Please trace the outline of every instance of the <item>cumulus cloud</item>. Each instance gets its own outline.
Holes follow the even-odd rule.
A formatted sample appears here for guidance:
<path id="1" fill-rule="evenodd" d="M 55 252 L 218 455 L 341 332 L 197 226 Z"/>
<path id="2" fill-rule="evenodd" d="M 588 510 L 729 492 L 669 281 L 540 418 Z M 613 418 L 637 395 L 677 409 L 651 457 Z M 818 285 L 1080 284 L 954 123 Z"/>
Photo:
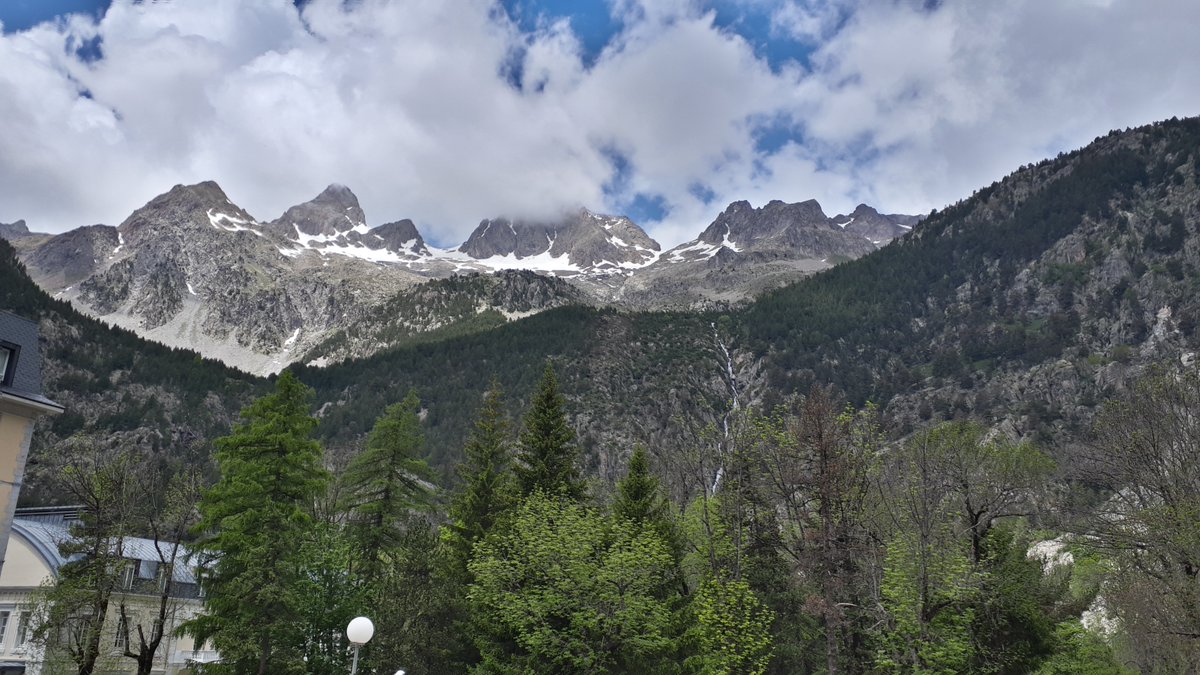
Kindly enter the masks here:
<path id="1" fill-rule="evenodd" d="M 823 0 L 732 0 L 725 4 L 770 17 L 770 35 L 751 35 L 719 20 L 716 5 L 695 0 L 613 0 L 611 10 L 619 29 L 600 53 L 587 56 L 569 21 L 550 17 L 525 30 L 489 0 L 311 0 L 299 11 L 290 0 L 179 0 L 164 4 L 116 0 L 101 20 L 78 16 L 0 36 L 0 222 L 25 217 L 36 230 L 59 231 L 94 222 L 115 223 L 170 185 L 215 179 L 234 201 L 267 220 L 333 182 L 348 184 L 358 193 L 372 225 L 410 216 L 439 244 L 459 243 L 480 219 L 497 215 L 548 217 L 573 206 L 621 212 L 642 198 L 662 205 L 662 218 L 642 225 L 667 245 L 694 237 L 730 200 L 819 199 L 831 215 L 864 201 L 893 212 L 924 212 L 956 200 L 1020 165 L 1080 145 L 1110 129 L 1200 112 L 1200 45 L 1188 31 L 1200 22 L 1200 4 L 1180 2 L 1021 0 L 1003 3 Z M 805 62 L 772 62 L 762 42 L 790 41 L 811 51 Z"/>

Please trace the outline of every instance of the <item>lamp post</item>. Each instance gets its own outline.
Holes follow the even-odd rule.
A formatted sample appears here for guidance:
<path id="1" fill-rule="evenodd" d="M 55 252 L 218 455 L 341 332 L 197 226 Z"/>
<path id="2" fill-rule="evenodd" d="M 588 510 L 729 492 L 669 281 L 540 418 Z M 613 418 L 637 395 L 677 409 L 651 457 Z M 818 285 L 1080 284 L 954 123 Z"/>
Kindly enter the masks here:
<path id="1" fill-rule="evenodd" d="M 351 675 L 356 675 L 360 647 L 366 643 L 373 637 L 374 631 L 374 627 L 372 621 L 368 618 L 359 616 L 351 620 L 347 626 L 346 633 L 349 640 L 354 646 L 354 654 L 351 672 Z"/>

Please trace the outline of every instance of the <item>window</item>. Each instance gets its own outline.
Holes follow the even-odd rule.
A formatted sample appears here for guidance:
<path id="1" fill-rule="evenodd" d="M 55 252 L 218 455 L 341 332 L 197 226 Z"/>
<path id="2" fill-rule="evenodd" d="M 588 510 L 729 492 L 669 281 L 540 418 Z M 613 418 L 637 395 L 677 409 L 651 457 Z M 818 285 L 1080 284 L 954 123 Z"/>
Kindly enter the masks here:
<path id="1" fill-rule="evenodd" d="M 127 561 L 125 563 L 122 587 L 125 589 L 132 589 L 137 565 L 137 561 Z"/>
<path id="2" fill-rule="evenodd" d="M 0 385 L 11 385 L 12 377 L 15 367 L 16 356 L 14 348 L 5 343 L 0 343 Z"/>
<path id="3" fill-rule="evenodd" d="M 124 650 L 127 643 L 126 639 L 128 630 L 128 624 L 125 616 L 119 616 L 114 638 L 113 647 L 119 650 Z"/>
<path id="4" fill-rule="evenodd" d="M 0 611 L 0 645 L 4 645 L 7 632 L 7 629 L 11 612 L 7 610 Z"/>
<path id="5" fill-rule="evenodd" d="M 20 611 L 18 614 L 17 630 L 15 646 L 18 648 L 24 647 L 28 641 L 29 633 L 29 621 L 31 613 L 28 611 Z"/>
<path id="6" fill-rule="evenodd" d="M 165 591 L 167 583 L 173 570 L 173 566 L 170 563 L 166 564 L 160 565 L 157 571 L 157 585 L 159 592 Z"/>

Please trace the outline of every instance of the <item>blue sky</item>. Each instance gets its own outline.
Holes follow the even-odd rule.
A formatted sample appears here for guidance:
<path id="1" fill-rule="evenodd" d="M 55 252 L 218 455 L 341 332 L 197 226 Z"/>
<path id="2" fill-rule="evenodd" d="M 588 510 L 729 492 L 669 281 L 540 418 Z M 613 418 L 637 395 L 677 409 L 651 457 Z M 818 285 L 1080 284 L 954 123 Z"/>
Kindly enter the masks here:
<path id="1" fill-rule="evenodd" d="M 305 0 L 0 0 L 0 223 L 25 218 L 34 229 L 55 232 L 95 222 L 116 223 L 170 185 L 213 179 L 254 216 L 267 220 L 336 181 L 352 187 L 373 225 L 408 216 L 436 244 L 457 244 L 484 217 L 549 218 L 576 206 L 629 215 L 668 246 L 692 238 L 730 202 L 818 199 L 831 216 L 865 202 L 889 212 L 921 213 L 957 200 L 1019 166 L 1082 145 L 1111 129 L 1200 112 L 1200 44 L 1191 32 L 1200 22 L 1200 3 L 1181 0 L 1009 0 L 1003 3 L 915 0 Z"/>
<path id="2" fill-rule="evenodd" d="M 4 25 L 5 32 L 22 31 L 44 21 L 51 21 L 64 14 L 79 13 L 101 16 L 110 4 L 110 0 L 6 0 L 0 4 L 0 20 Z"/>

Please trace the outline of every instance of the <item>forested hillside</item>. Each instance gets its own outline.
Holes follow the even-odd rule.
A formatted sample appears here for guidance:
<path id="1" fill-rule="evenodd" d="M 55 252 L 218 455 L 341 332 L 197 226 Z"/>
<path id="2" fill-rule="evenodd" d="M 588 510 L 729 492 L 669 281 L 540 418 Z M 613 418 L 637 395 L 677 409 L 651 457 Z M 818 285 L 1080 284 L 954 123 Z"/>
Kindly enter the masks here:
<path id="1" fill-rule="evenodd" d="M 24 503 L 38 503 L 58 497 L 43 490 L 46 484 L 42 467 L 53 458 L 57 445 L 79 431 L 97 438 L 102 445 L 136 450 L 146 461 L 172 466 L 195 464 L 209 467 L 210 439 L 227 431 L 241 406 L 264 387 L 265 382 L 189 351 L 169 348 L 141 339 L 130 331 L 111 327 L 77 312 L 69 304 L 53 299 L 31 282 L 8 241 L 0 239 L 0 307 L 39 322 L 45 395 L 65 406 L 66 413 L 39 421 L 30 458 L 29 471 L 21 497 Z"/>
<path id="2" fill-rule="evenodd" d="M 1021 432 L 1042 432 L 1048 438 L 1088 417 L 1095 401 L 1124 385 L 1128 365 L 1185 357 L 1197 346 L 1197 289 L 1200 284 L 1200 120 L 1187 118 L 1106 136 L 1084 149 L 1028 167 L 925 220 L 917 231 L 879 252 L 758 300 L 741 318 L 747 347 L 768 360 L 766 391 L 776 393 L 823 381 L 837 381 L 854 400 L 883 402 L 906 419 L 973 414 L 992 421 L 1011 420 Z"/>
<path id="3" fill-rule="evenodd" d="M 669 457 L 695 429 L 716 422 L 728 411 L 734 383 L 744 404 L 769 406 L 816 383 L 835 383 L 858 405 L 870 400 L 881 406 L 891 434 L 940 419 L 974 416 L 1054 446 L 1086 429 L 1098 401 L 1122 391 L 1147 364 L 1191 358 L 1197 343 L 1200 279 L 1200 120 L 1186 119 L 1110 134 L 1081 150 L 1029 166 L 926 219 L 911 234 L 870 255 L 769 294 L 743 310 L 724 315 L 620 313 L 578 308 L 560 309 L 478 335 L 393 351 L 328 369 L 300 369 L 323 403 L 323 434 L 341 440 L 363 432 L 375 409 L 415 386 L 429 406 L 435 464 L 449 459 L 465 431 L 460 418 L 495 375 L 518 398 L 529 389 L 527 364 L 555 359 L 591 464 L 612 477 L 636 441 L 647 442 Z"/>

